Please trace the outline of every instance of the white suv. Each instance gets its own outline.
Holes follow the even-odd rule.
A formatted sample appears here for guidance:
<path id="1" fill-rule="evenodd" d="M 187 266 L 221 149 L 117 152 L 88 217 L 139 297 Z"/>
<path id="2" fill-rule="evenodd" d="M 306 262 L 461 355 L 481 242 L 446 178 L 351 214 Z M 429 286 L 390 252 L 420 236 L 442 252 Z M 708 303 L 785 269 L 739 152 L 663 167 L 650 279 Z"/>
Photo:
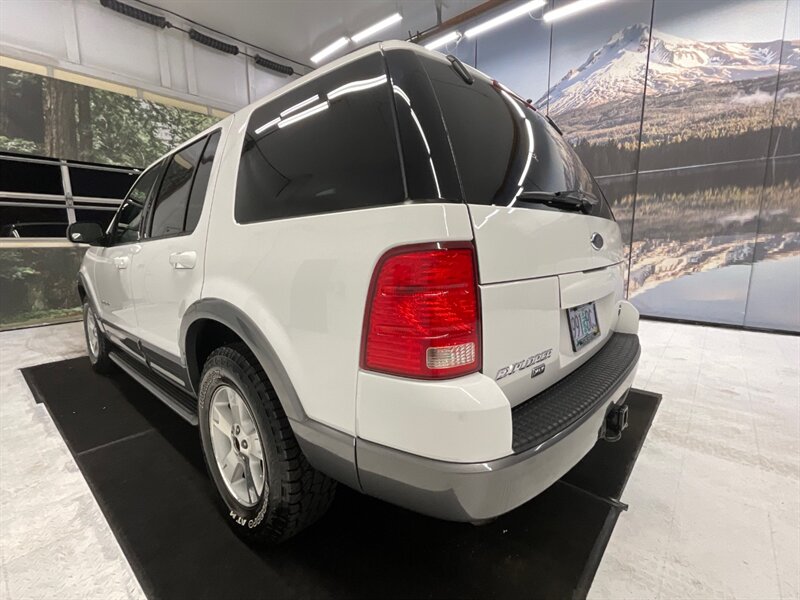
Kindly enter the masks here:
<path id="1" fill-rule="evenodd" d="M 275 542 L 288 538 L 320 516 L 331 502 L 336 481 L 407 508 L 443 519 L 477 522 L 505 513 L 539 494 L 577 463 L 601 437 L 617 438 L 626 423 L 624 401 L 639 359 L 638 312 L 623 298 L 623 248 L 620 232 L 600 189 L 551 121 L 497 82 L 451 58 L 401 41 L 369 46 L 313 72 L 232 115 L 149 167 L 133 186 L 106 233 L 90 222 L 71 225 L 68 239 L 89 244 L 79 280 L 90 360 L 99 372 L 116 364 L 191 423 L 197 424 L 208 468 L 235 527 L 252 538 Z"/>

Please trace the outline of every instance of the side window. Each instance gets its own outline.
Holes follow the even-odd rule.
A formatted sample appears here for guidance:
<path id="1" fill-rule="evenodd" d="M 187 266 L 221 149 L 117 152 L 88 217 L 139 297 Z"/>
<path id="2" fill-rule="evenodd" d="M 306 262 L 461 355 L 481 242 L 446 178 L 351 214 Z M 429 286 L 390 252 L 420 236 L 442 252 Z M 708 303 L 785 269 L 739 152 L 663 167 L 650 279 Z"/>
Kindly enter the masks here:
<path id="1" fill-rule="evenodd" d="M 362 58 L 317 78 L 255 110 L 248 125 L 239 166 L 235 205 L 235 218 L 240 223 L 246 223 L 399 203 L 406 199 L 396 139 L 391 90 L 381 55 L 376 53 Z"/>
<path id="2" fill-rule="evenodd" d="M 168 164 L 157 196 L 154 202 L 152 213 L 149 237 L 154 238 L 167 236 L 181 233 L 184 229 L 185 218 L 194 175 L 202 154 L 207 138 L 203 138 L 173 155 Z"/>
<path id="3" fill-rule="evenodd" d="M 207 191 L 211 170 L 215 156 L 221 133 L 217 131 L 210 136 L 203 152 L 202 157 L 197 168 L 195 178 L 193 183 L 186 213 L 185 232 L 192 232 L 198 223 Z"/>
<path id="4" fill-rule="evenodd" d="M 140 227 L 143 208 L 152 189 L 161 171 L 161 163 L 142 174 L 131 189 L 114 219 L 111 234 L 111 245 L 135 242 L 140 239 Z"/>

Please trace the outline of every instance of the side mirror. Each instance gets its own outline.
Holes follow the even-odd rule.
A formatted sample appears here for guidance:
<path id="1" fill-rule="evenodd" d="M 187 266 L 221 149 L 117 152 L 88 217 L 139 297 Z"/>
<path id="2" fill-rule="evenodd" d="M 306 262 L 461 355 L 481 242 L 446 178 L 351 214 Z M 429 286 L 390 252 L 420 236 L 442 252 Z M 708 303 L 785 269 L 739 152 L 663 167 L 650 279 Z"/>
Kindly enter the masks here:
<path id="1" fill-rule="evenodd" d="M 82 243 L 97 246 L 103 245 L 105 238 L 105 233 L 98 223 L 91 222 L 78 222 L 69 225 L 67 229 L 67 239 L 72 242 L 77 243 Z"/>

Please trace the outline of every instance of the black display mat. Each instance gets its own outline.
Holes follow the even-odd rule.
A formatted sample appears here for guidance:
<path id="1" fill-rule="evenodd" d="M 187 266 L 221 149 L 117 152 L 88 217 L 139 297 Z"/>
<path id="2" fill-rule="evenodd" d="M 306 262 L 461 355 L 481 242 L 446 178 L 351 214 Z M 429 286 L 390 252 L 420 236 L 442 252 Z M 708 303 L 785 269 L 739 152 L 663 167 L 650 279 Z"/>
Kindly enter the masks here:
<path id="1" fill-rule="evenodd" d="M 484 598 L 585 597 L 620 512 L 626 507 L 618 501 L 660 402 L 660 395 L 634 390 L 628 395 L 630 425 L 618 443 L 601 442 L 565 477 L 532 501 L 488 524 L 479 527 L 428 518 L 357 493 L 341 485 L 331 510 L 314 526 L 277 548 L 253 548 L 238 539 L 220 513 L 217 497 L 203 465 L 198 432 L 122 372 L 107 378 L 94 373 L 85 357 L 23 369 L 24 376 L 38 402 L 44 402 L 76 460 L 148 597 L 169 599 L 378 597 L 429 598 L 479 597 Z"/>

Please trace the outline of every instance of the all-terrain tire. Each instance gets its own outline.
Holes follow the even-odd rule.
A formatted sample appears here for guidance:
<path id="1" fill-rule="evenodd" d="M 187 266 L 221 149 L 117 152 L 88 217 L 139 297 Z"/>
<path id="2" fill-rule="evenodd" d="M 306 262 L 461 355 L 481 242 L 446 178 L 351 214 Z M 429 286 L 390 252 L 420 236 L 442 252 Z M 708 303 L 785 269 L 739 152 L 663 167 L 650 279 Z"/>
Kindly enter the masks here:
<path id="1" fill-rule="evenodd" d="M 336 482 L 314 469 L 303 454 L 281 405 L 262 367 L 246 345 L 237 343 L 219 348 L 212 352 L 204 365 L 198 397 L 199 427 L 206 465 L 223 501 L 230 524 L 242 536 L 257 542 L 275 544 L 290 538 L 320 518 L 330 506 L 335 494 Z M 217 462 L 211 438 L 212 399 L 221 386 L 229 386 L 244 400 L 257 427 L 266 469 L 264 480 L 268 487 L 268 494 L 263 493 L 254 505 L 246 506 L 236 498 L 229 488 Z"/>
<path id="2" fill-rule="evenodd" d="M 88 302 L 83 302 L 83 325 L 87 348 L 87 352 L 93 369 L 97 372 L 103 374 L 109 374 L 115 367 L 109 356 L 109 344 L 99 325 L 98 318 Z"/>

